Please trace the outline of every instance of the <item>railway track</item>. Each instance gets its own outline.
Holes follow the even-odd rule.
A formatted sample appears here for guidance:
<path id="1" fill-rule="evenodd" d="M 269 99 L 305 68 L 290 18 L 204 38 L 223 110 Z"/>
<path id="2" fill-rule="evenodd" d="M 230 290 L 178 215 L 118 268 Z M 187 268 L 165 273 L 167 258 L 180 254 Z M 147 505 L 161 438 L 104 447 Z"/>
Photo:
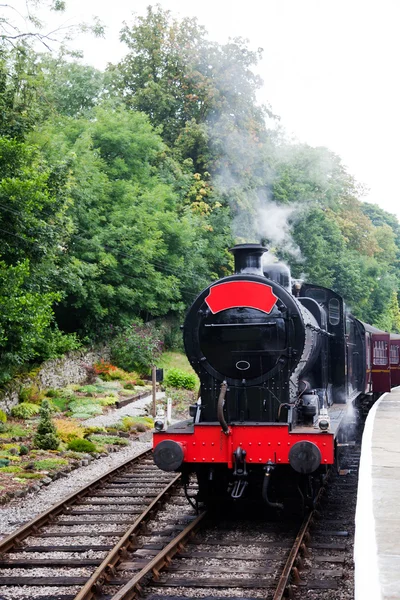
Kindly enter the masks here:
<path id="1" fill-rule="evenodd" d="M 51 600 L 75 598 L 90 580 L 94 572 L 101 570 L 103 580 L 118 557 L 124 556 L 136 544 L 136 532 L 150 520 L 155 512 L 167 502 L 171 495 L 178 493 L 179 475 L 160 472 L 153 463 L 150 449 L 107 472 L 100 478 L 82 488 L 0 541 L 0 600 L 30 600 L 34 598 Z"/>
<path id="2" fill-rule="evenodd" d="M 240 514 L 215 518 L 204 511 L 197 514 L 184 497 L 176 475 L 159 471 L 153 464 L 149 451 L 109 472 L 99 480 L 82 489 L 0 542 L 0 600 L 128 600 L 143 595 L 149 600 L 184 600 L 189 597 L 262 598 L 279 600 L 288 595 L 300 600 L 352 599 L 352 543 L 359 449 L 351 448 L 345 457 L 341 475 L 334 473 L 316 509 L 300 523 L 271 516 L 244 520 Z M 343 496 L 347 497 L 346 508 L 343 512 Z"/>
<path id="3" fill-rule="evenodd" d="M 93 596 L 78 596 L 79 600 L 94 598 L 101 600 L 129 600 L 143 596 L 148 600 L 183 600 L 194 597 L 235 599 L 264 598 L 271 600 L 281 600 L 285 597 L 314 599 L 353 599 L 352 558 L 352 542 L 359 450 L 352 449 L 341 473 L 331 473 L 329 485 L 323 490 L 316 509 L 299 522 L 254 516 L 246 520 L 235 514 L 230 518 L 214 518 L 204 512 L 196 516 L 191 513 L 185 514 L 189 522 L 184 529 L 173 521 L 166 520 L 163 527 L 155 523 L 138 538 L 138 549 L 125 558 L 121 558 L 114 568 L 114 578 Z M 348 496 L 347 509 L 343 511 L 343 495 Z M 118 585 L 118 578 L 128 580 L 124 585 Z"/>

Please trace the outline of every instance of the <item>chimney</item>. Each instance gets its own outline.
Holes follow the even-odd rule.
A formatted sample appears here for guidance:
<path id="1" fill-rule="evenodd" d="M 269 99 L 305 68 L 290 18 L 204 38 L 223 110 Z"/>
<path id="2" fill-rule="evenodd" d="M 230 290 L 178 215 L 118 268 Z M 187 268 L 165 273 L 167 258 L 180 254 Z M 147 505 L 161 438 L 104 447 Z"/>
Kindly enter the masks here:
<path id="1" fill-rule="evenodd" d="M 264 276 L 261 263 L 262 256 L 268 249 L 259 244 L 239 244 L 230 249 L 230 252 L 234 255 L 235 267 L 235 274 L 250 274 Z"/>

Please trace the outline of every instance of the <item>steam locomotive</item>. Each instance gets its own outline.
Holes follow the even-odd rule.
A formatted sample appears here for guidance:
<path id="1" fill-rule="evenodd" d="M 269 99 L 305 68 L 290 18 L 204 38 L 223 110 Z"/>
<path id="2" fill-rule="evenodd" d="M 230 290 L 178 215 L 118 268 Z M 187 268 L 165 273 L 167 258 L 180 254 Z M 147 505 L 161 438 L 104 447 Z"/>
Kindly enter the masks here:
<path id="1" fill-rule="evenodd" d="M 295 489 L 304 504 L 311 502 L 327 466 L 333 463 L 354 406 L 361 398 L 378 396 L 400 382 L 400 336 L 393 336 L 360 321 L 349 313 L 341 296 L 327 288 L 291 279 L 288 266 L 278 263 L 262 266 L 262 257 L 267 249 L 257 243 L 234 246 L 235 274 L 213 283 L 201 292 L 187 313 L 183 329 L 185 349 L 190 362 L 200 378 L 198 403 L 190 407 L 190 419 L 165 428 L 163 422 L 157 422 L 153 438 L 155 465 L 166 471 L 181 471 L 185 483 L 194 472 L 198 481 L 198 499 L 207 502 L 219 502 L 229 497 L 237 499 L 247 495 L 262 497 L 269 506 L 282 507 Z"/>

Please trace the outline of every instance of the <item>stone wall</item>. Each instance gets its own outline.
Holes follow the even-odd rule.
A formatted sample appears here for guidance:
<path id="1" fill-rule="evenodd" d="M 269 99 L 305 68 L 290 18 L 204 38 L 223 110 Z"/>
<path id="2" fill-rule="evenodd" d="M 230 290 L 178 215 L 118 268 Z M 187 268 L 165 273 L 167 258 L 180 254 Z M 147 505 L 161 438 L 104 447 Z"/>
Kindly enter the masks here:
<path id="1" fill-rule="evenodd" d="M 40 389 L 54 388 L 55 389 L 64 387 L 69 384 L 76 384 L 85 383 L 87 376 L 87 372 L 84 365 L 91 365 L 102 359 L 109 360 L 109 352 L 107 348 L 100 348 L 95 350 L 70 352 L 61 358 L 48 360 L 42 364 L 33 377 L 18 378 L 10 382 L 0 393 L 0 409 L 8 413 L 12 407 L 18 404 L 19 394 L 19 390 L 23 387 L 35 385 Z"/>

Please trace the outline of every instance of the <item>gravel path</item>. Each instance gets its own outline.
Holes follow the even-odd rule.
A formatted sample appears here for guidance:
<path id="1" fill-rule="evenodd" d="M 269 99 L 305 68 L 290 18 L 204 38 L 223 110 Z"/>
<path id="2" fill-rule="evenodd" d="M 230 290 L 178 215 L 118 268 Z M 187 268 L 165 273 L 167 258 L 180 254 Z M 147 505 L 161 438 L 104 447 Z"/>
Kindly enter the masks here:
<path id="1" fill-rule="evenodd" d="M 67 496 L 97 478 L 108 470 L 137 455 L 152 446 L 150 442 L 134 441 L 122 450 L 112 454 L 105 458 L 95 460 L 88 466 L 79 468 L 71 472 L 67 477 L 54 481 L 40 490 L 37 494 L 33 494 L 21 499 L 15 499 L 8 504 L 0 508 L 0 537 L 2 538 Z"/>
<path id="2" fill-rule="evenodd" d="M 119 409 L 113 409 L 107 413 L 99 416 L 88 419 L 83 422 L 83 426 L 110 426 L 120 421 L 125 416 L 143 416 L 149 413 L 148 409 L 150 406 L 152 400 L 152 396 L 150 395 L 135 401 Z M 160 400 L 165 397 L 165 392 L 157 392 L 156 399 Z"/>

